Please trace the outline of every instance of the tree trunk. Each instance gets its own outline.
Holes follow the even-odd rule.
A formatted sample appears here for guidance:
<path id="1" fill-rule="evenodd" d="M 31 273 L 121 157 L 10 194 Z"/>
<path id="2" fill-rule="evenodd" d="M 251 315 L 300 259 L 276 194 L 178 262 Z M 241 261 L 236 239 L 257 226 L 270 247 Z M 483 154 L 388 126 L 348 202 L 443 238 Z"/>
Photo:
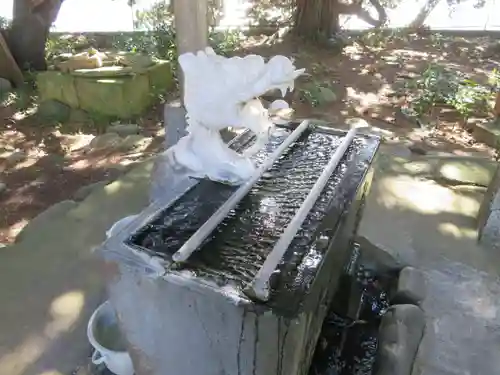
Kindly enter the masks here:
<path id="1" fill-rule="evenodd" d="M 421 28 L 424 24 L 425 21 L 429 15 L 435 8 L 439 2 L 441 0 L 427 0 L 425 4 L 422 7 L 419 12 L 414 19 L 409 25 L 410 28 L 414 28 L 416 29 Z"/>
<path id="2" fill-rule="evenodd" d="M 296 34 L 307 39 L 320 40 L 329 40 L 339 29 L 339 13 L 338 0 L 297 0 L 297 5 L 295 14 L 294 25 Z"/>
<path id="3" fill-rule="evenodd" d="M 13 19 L 11 26 L 5 34 L 8 45 L 14 58 L 21 69 L 46 70 L 45 51 L 45 45 L 51 26 L 56 19 L 63 0 L 14 0 Z"/>
<path id="4" fill-rule="evenodd" d="M 378 19 L 372 17 L 369 11 L 363 7 L 362 1 L 357 1 L 350 3 L 340 3 L 340 14 L 345 14 L 354 15 L 369 24 L 377 28 L 384 26 L 386 24 L 388 17 L 385 9 L 378 0 L 369 0 L 370 4 L 372 4 L 376 11 L 378 15 Z"/>

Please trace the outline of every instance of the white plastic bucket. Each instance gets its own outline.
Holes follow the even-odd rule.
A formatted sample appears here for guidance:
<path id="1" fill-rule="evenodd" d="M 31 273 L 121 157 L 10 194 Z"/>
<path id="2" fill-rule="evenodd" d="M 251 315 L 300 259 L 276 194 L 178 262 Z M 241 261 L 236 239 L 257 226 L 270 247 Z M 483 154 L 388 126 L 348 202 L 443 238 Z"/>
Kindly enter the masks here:
<path id="1" fill-rule="evenodd" d="M 108 300 L 95 310 L 90 319 L 87 328 L 87 333 L 89 341 L 95 350 L 92 356 L 92 362 L 97 365 L 104 363 L 107 368 L 113 373 L 117 375 L 133 375 L 134 371 L 132 361 L 128 353 L 125 348 L 125 341 L 120 331 L 117 318 L 114 309 Z"/>
<path id="2" fill-rule="evenodd" d="M 106 236 L 109 238 L 120 231 L 122 229 L 136 218 L 139 215 L 132 215 L 123 218 L 114 223 L 109 230 L 106 231 Z"/>

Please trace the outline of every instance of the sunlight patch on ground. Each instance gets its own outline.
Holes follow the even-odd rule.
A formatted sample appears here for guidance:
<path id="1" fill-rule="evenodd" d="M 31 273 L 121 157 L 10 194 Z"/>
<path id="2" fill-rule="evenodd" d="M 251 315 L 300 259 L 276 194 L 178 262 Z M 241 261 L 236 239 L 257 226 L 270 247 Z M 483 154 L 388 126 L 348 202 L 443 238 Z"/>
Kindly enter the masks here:
<path id="1" fill-rule="evenodd" d="M 406 49 L 396 49 L 392 51 L 392 55 L 402 56 L 410 58 L 415 58 L 417 57 L 422 59 L 422 60 L 430 58 L 429 57 L 429 53 L 427 52 L 418 51 Z"/>
<path id="2" fill-rule="evenodd" d="M 47 327 L 45 331 L 46 335 L 57 335 L 61 332 L 69 329 L 72 325 L 76 323 L 83 308 L 85 299 L 84 294 L 80 291 L 71 291 L 56 298 L 52 303 L 50 307 L 50 312 L 53 320 Z"/>
<path id="3" fill-rule="evenodd" d="M 111 195 L 117 193 L 123 188 L 128 184 L 126 184 L 121 181 L 116 181 L 112 183 L 105 186 L 104 189 L 106 193 L 106 194 Z"/>
<path id="4" fill-rule="evenodd" d="M 58 139 L 60 143 L 62 148 L 67 152 L 72 152 L 83 148 L 88 145 L 95 136 L 91 134 L 64 134 L 57 130 L 52 133 L 54 137 Z"/>
<path id="5" fill-rule="evenodd" d="M 25 369 L 32 363 L 36 361 L 42 354 L 48 344 L 48 339 L 40 335 L 32 335 L 10 353 L 0 358 L 0 374 L 18 375 L 22 374 Z"/>
<path id="6" fill-rule="evenodd" d="M 0 374 L 17 375 L 23 374 L 27 367 L 28 367 L 40 358 L 44 351 L 52 341 L 71 328 L 77 321 L 80 316 L 84 304 L 85 298 L 83 292 L 78 290 L 65 293 L 58 297 L 51 303 L 50 312 L 52 319 L 46 326 L 44 330 L 38 334 L 32 334 L 8 354 L 0 358 Z"/>
<path id="7" fill-rule="evenodd" d="M 15 239 L 22 230 L 29 222 L 29 220 L 27 219 L 21 219 L 9 228 L 8 234 L 8 238 L 10 238 Z"/>
<path id="8" fill-rule="evenodd" d="M 90 167 L 92 165 L 90 161 L 88 160 L 80 160 L 72 164 L 65 168 L 67 170 L 72 170 L 74 171 L 83 170 Z"/>
<path id="9" fill-rule="evenodd" d="M 445 235 L 451 236 L 455 238 L 460 239 L 464 238 L 473 239 L 477 238 L 477 232 L 475 229 L 457 226 L 456 224 L 449 222 L 445 223 L 440 223 L 438 226 L 438 231 Z"/>
<path id="10" fill-rule="evenodd" d="M 359 91 L 351 87 L 346 87 L 347 98 L 352 99 L 359 101 L 359 105 L 365 107 L 380 104 L 380 98 L 378 92 L 374 93 L 375 92 L 365 92 Z"/>
<path id="11" fill-rule="evenodd" d="M 12 119 L 16 121 L 20 121 L 26 118 L 27 117 L 34 115 L 37 111 L 39 106 L 35 105 L 25 110 L 16 112 L 12 115 Z"/>
<path id="12" fill-rule="evenodd" d="M 379 182 L 381 191 L 385 193 L 379 197 L 379 202 L 389 208 L 399 208 L 408 209 L 425 214 L 435 214 L 443 212 L 454 213 L 466 216 L 474 217 L 477 213 L 479 209 L 479 202 L 473 198 L 460 195 L 452 190 L 439 185 L 433 181 L 423 180 L 418 180 L 409 176 L 397 176 L 395 177 L 385 177 Z"/>
<path id="13" fill-rule="evenodd" d="M 23 161 L 18 163 L 13 167 L 11 168 L 14 170 L 20 170 L 24 168 L 30 167 L 36 164 L 38 160 L 37 158 L 29 157 Z"/>
<path id="14" fill-rule="evenodd" d="M 26 140 L 26 136 L 22 133 L 16 130 L 5 130 L 0 133 L 0 147 L 3 148 L 9 148 L 13 149 L 12 144 L 22 142 Z"/>

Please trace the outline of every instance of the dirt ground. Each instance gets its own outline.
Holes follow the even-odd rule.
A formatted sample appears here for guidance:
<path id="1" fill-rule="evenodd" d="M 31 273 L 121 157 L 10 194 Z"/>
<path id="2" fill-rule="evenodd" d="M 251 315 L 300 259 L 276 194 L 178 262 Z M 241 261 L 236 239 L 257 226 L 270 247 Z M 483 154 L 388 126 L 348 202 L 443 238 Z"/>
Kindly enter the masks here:
<path id="1" fill-rule="evenodd" d="M 434 130 L 425 132 L 406 118 L 402 118 L 398 109 L 405 104 L 405 98 L 394 96 L 395 84 L 401 77 L 418 75 L 432 61 L 448 65 L 454 69 L 469 73 L 479 80 L 485 79 L 487 72 L 498 66 L 499 59 L 488 55 L 488 40 L 456 38 L 445 40 L 434 37 L 413 37 L 403 39 L 394 39 L 379 47 L 371 47 L 356 43 L 348 47 L 340 55 L 333 49 L 315 47 L 295 41 L 279 42 L 269 46 L 259 41 L 250 41 L 242 53 L 257 53 L 267 56 L 278 54 L 293 56 L 298 67 L 305 67 L 315 81 L 330 84 L 337 98 L 332 103 L 315 107 L 303 100 L 301 88 L 306 82 L 299 82 L 297 91 L 289 97 L 298 118 L 311 117 L 328 121 L 337 127 L 344 127 L 345 120 L 352 117 L 361 117 L 372 125 L 388 131 L 390 135 L 385 141 L 404 142 L 414 153 L 444 152 L 494 157 L 495 151 L 476 141 L 472 135 L 470 124 L 464 124 L 458 116 L 444 107 L 434 113 L 439 125 Z M 36 114 L 36 106 L 21 113 L 12 104 L 0 108 L 0 182 L 4 187 L 0 192 L 0 244 L 13 242 L 17 234 L 28 221 L 57 201 L 72 198 L 81 187 L 98 181 L 115 179 L 129 165 L 161 150 L 163 138 L 161 105 L 154 108 L 146 116 L 136 121 L 148 142 L 146 148 L 124 152 L 114 149 L 88 152 L 88 144 L 101 130 L 72 123 L 57 126 L 44 123 Z"/>
<path id="2" fill-rule="evenodd" d="M 76 132 L 71 123 L 61 126 L 46 126 L 34 115 L 17 121 L 12 117 L 17 115 L 7 108 L 0 108 L 0 118 L 2 122 L 0 129 L 0 182 L 6 187 L 0 193 L 0 243 L 11 243 L 22 228 L 34 217 L 52 205 L 62 200 L 72 199 L 81 187 L 100 181 L 113 180 L 135 163 L 156 153 L 162 149 L 164 134 L 161 121 L 161 107 L 154 107 L 149 114 L 137 122 L 147 143 L 139 150 L 135 149 L 123 150 L 114 148 L 102 149 L 89 149 L 90 141 L 103 132 L 91 128 L 87 130 L 78 128 Z"/>

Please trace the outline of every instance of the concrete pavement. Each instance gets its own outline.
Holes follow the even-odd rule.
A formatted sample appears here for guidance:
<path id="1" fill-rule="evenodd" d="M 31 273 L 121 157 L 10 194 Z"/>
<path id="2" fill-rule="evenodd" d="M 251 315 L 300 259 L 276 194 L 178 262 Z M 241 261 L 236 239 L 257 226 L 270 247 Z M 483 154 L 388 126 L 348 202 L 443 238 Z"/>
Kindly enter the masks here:
<path id="1" fill-rule="evenodd" d="M 77 366 L 84 365 L 90 353 L 90 348 L 86 336 L 86 327 L 88 319 L 95 308 L 105 298 L 102 277 L 97 259 L 91 251 L 105 238 L 105 231 L 118 219 L 141 210 L 147 203 L 149 187 L 148 180 L 152 162 L 146 161 L 135 167 L 121 178 L 105 186 L 98 186 L 83 202 L 64 201 L 43 214 L 43 220 L 35 219 L 22 231 L 19 242 L 0 251 L 0 375 L 70 375 Z"/>

